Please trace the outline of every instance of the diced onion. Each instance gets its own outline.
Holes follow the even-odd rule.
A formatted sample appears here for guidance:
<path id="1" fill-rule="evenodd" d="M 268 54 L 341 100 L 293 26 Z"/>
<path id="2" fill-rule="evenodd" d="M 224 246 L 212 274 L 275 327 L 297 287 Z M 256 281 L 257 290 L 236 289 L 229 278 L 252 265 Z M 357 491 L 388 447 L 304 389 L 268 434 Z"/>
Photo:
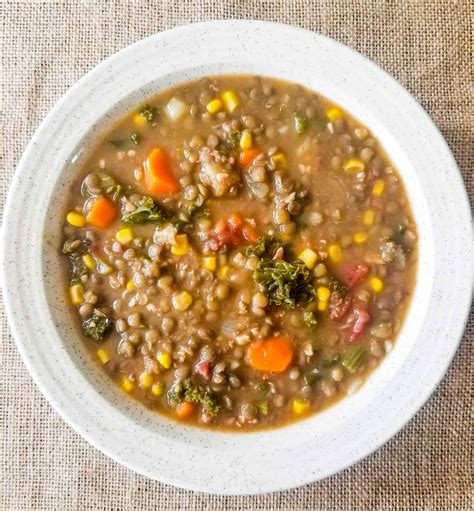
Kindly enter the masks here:
<path id="1" fill-rule="evenodd" d="M 187 104 L 180 100 L 176 98 L 172 98 L 166 106 L 166 110 L 168 117 L 172 120 L 178 120 L 186 114 L 188 110 Z"/>

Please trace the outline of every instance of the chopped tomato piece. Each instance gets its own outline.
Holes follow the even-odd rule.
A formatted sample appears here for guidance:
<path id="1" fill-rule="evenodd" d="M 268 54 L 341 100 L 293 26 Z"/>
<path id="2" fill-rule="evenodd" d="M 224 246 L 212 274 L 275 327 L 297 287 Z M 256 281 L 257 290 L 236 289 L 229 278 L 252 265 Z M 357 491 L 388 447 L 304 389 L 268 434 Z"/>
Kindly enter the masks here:
<path id="1" fill-rule="evenodd" d="M 217 222 L 214 229 L 209 234 L 210 239 L 207 243 L 207 247 L 213 252 L 225 252 L 229 246 L 236 246 L 244 241 L 255 242 L 257 238 L 256 230 L 250 222 L 244 220 L 237 214 L 233 214 L 226 220 L 221 220 Z"/>
<path id="2" fill-rule="evenodd" d="M 349 266 L 342 269 L 341 273 L 341 277 L 344 283 L 350 288 L 354 287 L 356 285 L 368 274 L 369 270 L 368 266 L 364 264 L 357 264 L 355 265 Z"/>
<path id="3" fill-rule="evenodd" d="M 208 360 L 200 360 L 195 364 L 194 369 L 194 373 L 198 374 L 207 380 L 209 380 L 210 376 L 210 361 Z"/>
<path id="4" fill-rule="evenodd" d="M 370 319 L 370 316 L 366 306 L 363 304 L 356 304 L 347 320 L 347 324 L 352 324 L 352 329 L 347 342 L 351 343 L 355 341 L 357 338 L 363 331 Z"/>

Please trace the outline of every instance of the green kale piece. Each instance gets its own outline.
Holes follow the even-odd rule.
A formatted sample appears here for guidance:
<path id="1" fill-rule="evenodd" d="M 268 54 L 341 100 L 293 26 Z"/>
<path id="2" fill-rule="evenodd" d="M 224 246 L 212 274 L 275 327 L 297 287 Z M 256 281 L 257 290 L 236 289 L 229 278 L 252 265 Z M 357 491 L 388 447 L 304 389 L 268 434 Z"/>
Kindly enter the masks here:
<path id="1" fill-rule="evenodd" d="M 170 388 L 167 393 L 167 398 L 168 402 L 180 402 L 184 400 L 197 404 L 202 405 L 208 414 L 213 417 L 219 413 L 221 406 L 218 402 L 215 396 L 212 395 L 200 386 L 195 383 L 189 378 L 188 378 L 177 383 Z"/>
<path id="2" fill-rule="evenodd" d="M 262 259 L 258 263 L 254 273 L 254 279 L 260 289 L 268 298 L 270 303 L 278 306 L 282 305 L 292 309 L 298 306 L 303 305 L 313 300 L 315 294 L 315 290 L 312 281 L 312 274 L 303 262 L 297 261 L 292 263 L 278 259 L 274 260 Z"/>
<path id="3" fill-rule="evenodd" d="M 249 246 L 246 251 L 246 256 L 256 256 L 261 259 L 273 259 L 276 253 L 279 248 L 285 248 L 286 244 L 282 241 L 275 237 L 271 236 L 263 236 L 257 239 L 255 244 Z"/>
<path id="4" fill-rule="evenodd" d="M 140 110 L 140 114 L 148 123 L 152 123 L 155 119 L 156 118 L 158 113 L 156 107 L 147 104 Z"/>
<path id="5" fill-rule="evenodd" d="M 129 225 L 137 225 L 155 222 L 161 222 L 164 217 L 163 213 L 158 204 L 155 203 L 151 197 L 145 196 L 140 200 L 135 211 L 123 213 L 122 218 L 123 222 Z"/>
<path id="6" fill-rule="evenodd" d="M 82 323 L 82 327 L 83 331 L 86 336 L 92 338 L 96 342 L 101 343 L 105 338 L 112 328 L 114 323 L 112 319 L 104 314 L 103 314 L 95 310 L 92 315 Z"/>

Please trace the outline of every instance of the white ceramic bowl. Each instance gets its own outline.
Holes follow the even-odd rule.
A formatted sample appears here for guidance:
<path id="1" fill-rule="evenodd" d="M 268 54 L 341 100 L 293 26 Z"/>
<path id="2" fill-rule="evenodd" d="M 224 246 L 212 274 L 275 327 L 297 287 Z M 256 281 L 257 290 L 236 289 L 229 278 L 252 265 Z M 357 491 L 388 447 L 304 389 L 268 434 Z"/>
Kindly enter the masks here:
<path id="1" fill-rule="evenodd" d="M 6 307 L 18 348 L 35 382 L 55 408 L 73 428 L 104 453 L 142 474 L 177 486 L 221 494 L 252 494 L 290 488 L 324 478 L 363 458 L 387 441 L 417 412 L 438 384 L 455 352 L 464 327 L 471 299 L 472 267 L 470 213 L 466 194 L 457 166 L 443 138 L 424 111 L 400 84 L 363 56 L 323 36 L 282 25 L 249 21 L 227 21 L 191 25 L 161 33 L 128 47 L 95 68 L 70 89 L 39 127 L 18 166 L 7 202 L 3 230 L 3 278 Z M 331 408 L 302 422 L 270 431 L 242 434 L 218 433 L 181 425 L 152 413 L 116 389 L 90 359 L 80 339 L 63 291 L 58 252 L 62 219 L 58 216 L 76 166 L 81 165 L 98 135 L 139 102 L 156 91 L 203 75 L 246 73 L 273 76 L 301 83 L 338 103 L 369 127 L 382 143 L 406 183 L 419 229 L 419 272 L 411 309 L 394 349 L 359 392 Z"/>

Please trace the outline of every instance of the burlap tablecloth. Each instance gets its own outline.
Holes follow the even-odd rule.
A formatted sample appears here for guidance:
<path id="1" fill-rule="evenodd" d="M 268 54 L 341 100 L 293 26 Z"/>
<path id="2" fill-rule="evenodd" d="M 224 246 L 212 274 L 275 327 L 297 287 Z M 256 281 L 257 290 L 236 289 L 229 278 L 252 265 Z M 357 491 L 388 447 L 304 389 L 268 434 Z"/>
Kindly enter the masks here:
<path id="1" fill-rule="evenodd" d="M 228 18 L 255 18 L 289 23 L 324 33 L 362 52 L 398 78 L 423 104 L 446 137 L 463 173 L 472 200 L 474 192 L 472 139 L 473 101 L 470 77 L 472 48 L 472 4 L 467 0 L 424 1 L 330 0 L 259 0 L 111 1 L 0 1 L 1 39 L 1 88 L 2 110 L 0 194 L 2 208 L 16 163 L 38 123 L 58 99 L 83 74 L 105 58 L 129 44 L 158 31 L 195 21 Z M 256 497 L 217 497 L 180 490 L 146 479 L 109 460 L 76 434 L 53 410 L 33 384 L 14 345 L 1 305 L 0 318 L 2 341 L 0 381 L 1 441 L 1 486 L 0 505 L 2 510 L 108 510 L 185 509 L 210 510 L 325 509 L 329 510 L 410 509 L 462 510 L 473 509 L 473 351 L 474 323 L 473 316 L 452 367 L 429 402 L 397 436 L 369 458 L 347 470 L 324 481 L 291 491 Z"/>

